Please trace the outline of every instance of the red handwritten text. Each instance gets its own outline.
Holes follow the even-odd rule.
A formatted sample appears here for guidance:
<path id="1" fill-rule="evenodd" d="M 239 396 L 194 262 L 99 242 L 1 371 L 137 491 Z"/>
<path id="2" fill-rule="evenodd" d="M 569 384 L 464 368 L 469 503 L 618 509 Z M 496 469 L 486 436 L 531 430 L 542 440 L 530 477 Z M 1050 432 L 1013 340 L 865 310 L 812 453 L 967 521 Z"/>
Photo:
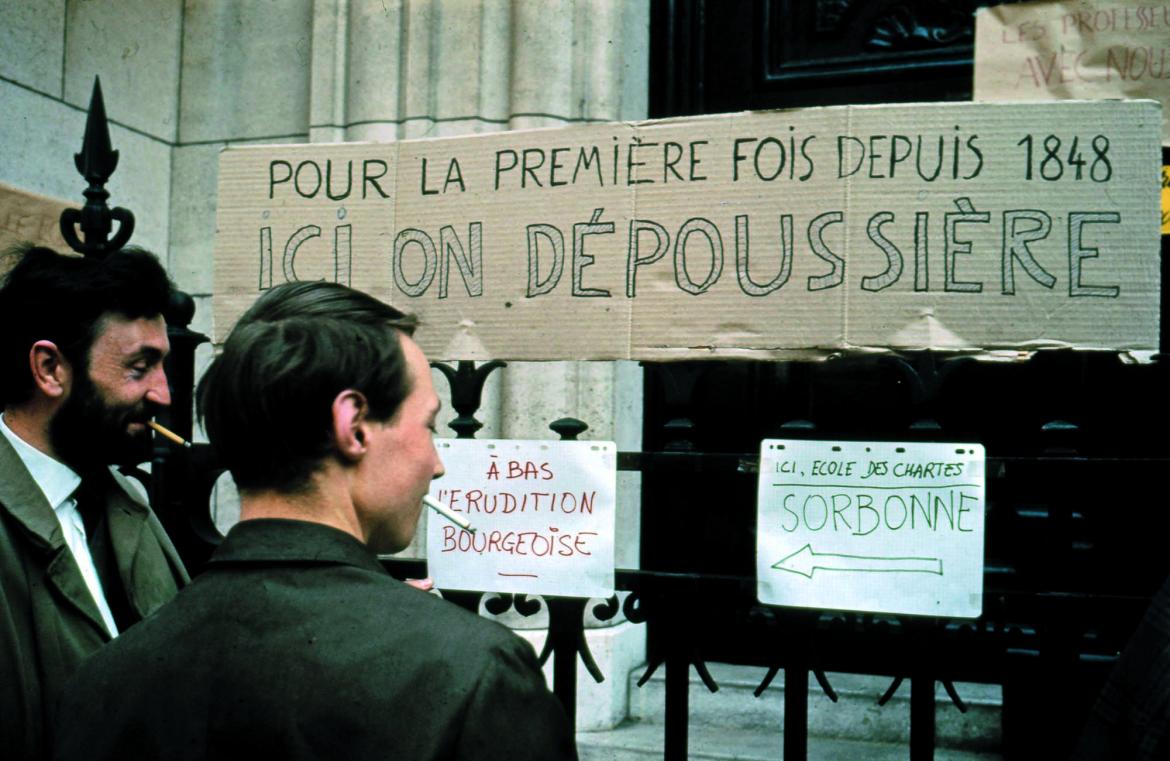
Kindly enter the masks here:
<path id="1" fill-rule="evenodd" d="M 447 502 L 454 511 L 469 513 L 503 514 L 536 513 L 542 512 L 568 514 L 583 513 L 592 514 L 597 495 L 597 490 L 576 492 L 563 491 L 547 492 L 534 491 L 513 493 L 505 491 L 489 492 L 478 489 L 440 489 L 439 500 Z"/>
<path id="2" fill-rule="evenodd" d="M 552 480 L 554 475 L 547 462 L 536 463 L 531 461 L 522 461 L 508 460 L 503 475 L 506 480 Z M 487 480 L 501 480 L 501 471 L 496 460 L 497 455 L 493 455 L 486 474 Z"/>
<path id="3" fill-rule="evenodd" d="M 548 527 L 547 532 L 533 531 L 516 532 L 495 530 L 473 533 L 452 526 L 443 526 L 442 553 L 455 552 L 485 554 L 502 554 L 518 556 L 555 557 L 591 556 L 587 546 L 590 537 L 597 536 L 597 531 L 566 532 L 554 527 Z"/>

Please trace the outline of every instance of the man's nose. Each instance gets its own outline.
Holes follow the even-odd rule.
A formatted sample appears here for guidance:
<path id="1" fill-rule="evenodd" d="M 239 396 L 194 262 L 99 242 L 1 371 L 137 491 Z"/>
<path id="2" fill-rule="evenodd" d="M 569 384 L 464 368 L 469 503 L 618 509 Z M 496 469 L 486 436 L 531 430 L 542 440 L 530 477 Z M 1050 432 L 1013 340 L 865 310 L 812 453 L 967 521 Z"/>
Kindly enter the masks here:
<path id="1" fill-rule="evenodd" d="M 435 461 L 435 470 L 433 475 L 432 480 L 442 477 L 445 473 L 445 468 L 440 457 L 436 456 Z"/>
<path id="2" fill-rule="evenodd" d="M 169 406 L 171 403 L 171 396 L 165 372 L 161 366 L 152 374 L 152 382 L 146 394 L 146 399 L 154 404 L 161 406 Z"/>

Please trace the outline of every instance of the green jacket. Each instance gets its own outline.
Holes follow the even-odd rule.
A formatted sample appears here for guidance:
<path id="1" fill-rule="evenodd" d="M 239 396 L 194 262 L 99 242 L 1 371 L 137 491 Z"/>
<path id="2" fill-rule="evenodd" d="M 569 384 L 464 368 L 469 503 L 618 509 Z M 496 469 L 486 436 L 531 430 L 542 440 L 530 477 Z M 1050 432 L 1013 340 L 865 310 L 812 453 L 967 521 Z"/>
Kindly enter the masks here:
<path id="1" fill-rule="evenodd" d="M 0 435 L 0 747 L 6 757 L 36 761 L 48 756 L 48 738 L 63 683 L 86 657 L 111 639 L 67 545 L 55 513 L 7 440 Z M 153 512 L 122 484 L 116 484 L 106 493 L 107 515 L 115 560 L 132 608 L 143 618 L 172 598 L 189 579 L 175 550 Z"/>

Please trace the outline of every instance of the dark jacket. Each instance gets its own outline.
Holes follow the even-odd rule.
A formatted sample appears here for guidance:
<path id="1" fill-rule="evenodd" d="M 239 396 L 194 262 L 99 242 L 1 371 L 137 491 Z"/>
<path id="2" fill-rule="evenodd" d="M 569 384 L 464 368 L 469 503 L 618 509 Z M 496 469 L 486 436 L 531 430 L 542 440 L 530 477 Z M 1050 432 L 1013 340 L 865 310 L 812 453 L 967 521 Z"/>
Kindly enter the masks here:
<path id="1" fill-rule="evenodd" d="M 1107 680 L 1086 724 L 1073 757 L 1078 761 L 1125 759 L 1170 759 L 1170 579 L 1154 597 L 1144 617 Z"/>
<path id="2" fill-rule="evenodd" d="M 205 570 L 177 599 L 89 660 L 70 683 L 62 707 L 57 758 L 96 761 L 119 759 L 322 759 L 418 761 L 437 759 L 498 759 L 502 761 L 556 761 L 577 757 L 562 709 L 545 686 L 531 647 L 508 629 L 391 578 L 367 546 L 342 531 L 310 522 L 250 519 L 234 527 Z"/>
<path id="3" fill-rule="evenodd" d="M 55 513 L 6 438 L 0 435 L 0 754 L 15 759 L 33 761 L 47 756 L 47 734 L 53 723 L 53 710 L 64 682 L 85 658 L 111 639 L 65 540 Z M 141 619 L 172 598 L 187 579 L 182 563 L 154 514 L 122 485 L 111 479 L 105 497 L 112 552 L 133 613 Z"/>

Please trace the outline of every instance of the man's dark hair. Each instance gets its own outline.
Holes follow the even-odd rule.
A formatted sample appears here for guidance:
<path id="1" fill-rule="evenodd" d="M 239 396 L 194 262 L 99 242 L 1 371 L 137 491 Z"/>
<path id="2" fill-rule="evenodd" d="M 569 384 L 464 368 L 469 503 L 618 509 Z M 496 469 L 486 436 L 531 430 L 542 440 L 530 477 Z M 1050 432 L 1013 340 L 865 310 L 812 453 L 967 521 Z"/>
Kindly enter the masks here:
<path id="1" fill-rule="evenodd" d="M 90 348 L 101 329 L 104 315 L 116 314 L 128 319 L 152 318 L 164 313 L 171 299 L 173 286 L 165 271 L 153 254 L 136 247 L 123 248 L 101 259 L 62 254 L 45 247 L 22 243 L 4 252 L 0 268 L 12 264 L 0 287 L 0 406 L 23 403 L 31 397 L 34 387 L 29 365 L 29 350 L 36 341 L 47 340 L 55 344 L 76 372 L 87 373 Z"/>
<path id="2" fill-rule="evenodd" d="M 267 291 L 239 320 L 198 385 L 197 411 L 213 448 L 241 491 L 274 491 L 287 494 L 302 492 L 332 450 L 332 403 L 338 394 L 350 388 L 364 394 L 372 421 L 390 420 L 412 388 L 399 334 L 412 335 L 418 320 L 368 295 L 339 284 L 320 281 L 287 283 Z"/>

